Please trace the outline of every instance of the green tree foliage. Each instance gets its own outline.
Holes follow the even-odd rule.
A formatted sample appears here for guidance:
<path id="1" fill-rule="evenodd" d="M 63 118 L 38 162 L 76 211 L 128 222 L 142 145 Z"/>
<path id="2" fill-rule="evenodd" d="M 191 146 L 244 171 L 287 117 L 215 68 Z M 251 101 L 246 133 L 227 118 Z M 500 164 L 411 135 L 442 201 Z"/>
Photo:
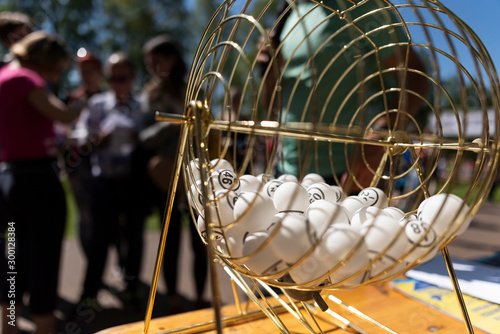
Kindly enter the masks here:
<path id="1" fill-rule="evenodd" d="M 88 0 L 84 1 L 76 0 L 6 0 L 0 3 L 0 10 L 19 11 L 28 14 L 32 19 L 36 29 L 42 29 L 52 33 L 56 33 L 64 39 L 75 53 L 81 46 L 99 54 L 101 58 L 105 58 L 113 52 L 122 51 L 130 55 L 139 68 L 143 70 L 142 47 L 147 40 L 158 34 L 171 34 L 186 50 L 192 48 L 194 37 L 198 32 L 190 28 L 188 11 L 183 0 Z"/>
<path id="2" fill-rule="evenodd" d="M 90 48 L 96 48 L 99 46 L 96 42 L 97 30 L 92 26 L 88 24 L 93 21 L 94 13 L 94 1 L 85 1 L 43 0 L 39 1 L 35 0 L 24 0 L 22 1 L 8 0 L 4 4 L 0 5 L 0 11 L 17 11 L 22 12 L 30 16 L 36 29 L 42 29 L 52 33 L 56 33 L 63 37 L 72 49 L 85 45 Z"/>
<path id="3" fill-rule="evenodd" d="M 183 46 L 185 58 L 188 65 L 193 58 L 196 49 L 206 28 L 217 9 L 224 2 L 220 0 L 61 0 L 1 0 L 0 5 L 0 10 L 19 11 L 28 14 L 32 19 L 36 29 L 42 29 L 59 35 L 66 41 L 73 52 L 83 47 L 98 54 L 103 59 L 116 51 L 124 51 L 130 55 L 141 71 L 143 77 L 140 83 L 147 79 L 147 74 L 143 66 L 142 47 L 148 39 L 158 34 L 170 34 Z M 252 6 L 256 15 L 266 6 L 268 0 L 253 0 Z"/>
<path id="4" fill-rule="evenodd" d="M 142 59 L 141 49 L 143 44 L 150 38 L 158 34 L 165 33 L 178 37 L 183 36 L 177 40 L 185 47 L 189 47 L 188 46 L 193 37 L 189 35 L 192 30 L 188 29 L 186 18 L 187 13 L 182 1 L 174 0 L 100 0 L 101 4 L 102 16 L 107 18 L 100 26 L 102 34 L 101 47 L 107 50 L 123 50 L 129 53 L 133 58 L 138 60 Z"/>

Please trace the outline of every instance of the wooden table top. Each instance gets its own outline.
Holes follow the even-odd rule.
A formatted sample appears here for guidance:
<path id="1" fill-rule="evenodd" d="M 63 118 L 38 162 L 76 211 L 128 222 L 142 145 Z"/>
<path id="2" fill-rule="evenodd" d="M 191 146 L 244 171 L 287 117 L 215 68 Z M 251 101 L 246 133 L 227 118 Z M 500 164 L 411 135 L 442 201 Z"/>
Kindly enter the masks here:
<path id="1" fill-rule="evenodd" d="M 327 301 L 330 311 L 335 313 L 347 319 L 366 333 L 384 333 L 415 334 L 429 333 L 446 334 L 467 333 L 465 325 L 461 322 L 404 295 L 393 289 L 388 282 L 375 285 L 362 287 L 349 291 L 336 291 L 323 294 L 323 298 Z M 160 318 L 152 319 L 150 325 L 148 333 L 216 333 L 214 322 L 214 313 L 212 309 L 204 309 Z M 221 311 L 227 322 L 224 326 L 224 333 L 258 334 L 279 333 L 278 329 L 271 319 L 263 315 L 254 304 L 250 302 L 244 316 L 240 316 L 235 305 L 224 306 Z M 327 312 L 319 312 L 314 316 L 324 333 L 344 334 L 357 332 L 352 328 L 346 328 L 343 323 Z M 279 317 L 290 333 L 312 333 L 301 322 L 288 312 L 281 312 Z M 143 321 L 111 328 L 98 333 L 103 334 L 121 334 L 142 333 L 144 325 Z M 364 319 L 356 313 L 330 300 L 329 293 L 369 317 L 374 321 Z M 309 321 L 313 333 L 321 333 L 313 321 Z M 383 324 L 392 331 L 386 330 L 375 323 Z M 283 311 L 283 307 L 277 305 L 277 312 Z M 273 298 L 270 302 L 274 305 L 278 303 Z M 476 328 L 474 333 L 484 333 Z M 302 307 L 303 314 L 310 319 Z"/>

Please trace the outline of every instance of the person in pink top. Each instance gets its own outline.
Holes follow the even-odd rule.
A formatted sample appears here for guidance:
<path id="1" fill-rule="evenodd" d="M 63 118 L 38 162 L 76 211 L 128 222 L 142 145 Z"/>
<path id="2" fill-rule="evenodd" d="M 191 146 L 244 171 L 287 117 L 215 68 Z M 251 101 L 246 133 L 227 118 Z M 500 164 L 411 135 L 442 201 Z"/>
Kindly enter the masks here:
<path id="1" fill-rule="evenodd" d="M 0 69 L 0 206 L 6 210 L 7 216 L 0 223 L 1 231 L 5 230 L 6 251 L 1 250 L 2 267 L 0 273 L 8 277 L 1 277 L 0 292 L 2 333 L 7 334 L 18 332 L 16 321 L 20 315 L 24 293 L 29 294 L 29 310 L 36 327 L 36 333 L 55 333 L 55 318 L 53 313 L 56 301 L 61 247 L 66 215 L 66 205 L 64 192 L 59 181 L 56 159 L 58 154 L 54 130 L 54 122 L 72 123 L 78 116 L 85 103 L 81 102 L 69 108 L 47 89 L 47 83 L 57 83 L 63 70 L 68 67 L 70 59 L 64 42 L 57 37 L 38 30 L 28 35 L 11 47 L 11 52 L 14 58 L 11 62 Z"/>

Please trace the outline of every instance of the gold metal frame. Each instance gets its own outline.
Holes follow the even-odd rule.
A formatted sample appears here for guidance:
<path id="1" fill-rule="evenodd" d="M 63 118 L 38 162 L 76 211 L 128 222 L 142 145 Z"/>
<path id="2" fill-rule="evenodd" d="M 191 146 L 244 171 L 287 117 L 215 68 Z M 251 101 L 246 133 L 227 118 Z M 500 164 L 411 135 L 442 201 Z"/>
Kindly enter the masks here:
<path id="1" fill-rule="evenodd" d="M 207 200 L 210 196 L 210 145 L 216 144 L 216 157 L 224 158 L 232 153 L 228 143 L 242 133 L 250 138 L 238 173 L 239 177 L 253 167 L 252 153 L 258 139 L 272 139 L 272 147 L 266 151 L 265 173 L 269 173 L 276 162 L 277 148 L 286 139 L 295 139 L 305 143 L 310 150 L 300 159 L 314 164 L 318 142 L 345 144 L 346 150 L 349 145 L 384 148 L 384 154 L 377 167 L 368 166 L 373 175 L 371 186 L 385 182 L 389 199 L 400 200 L 412 196 L 421 200 L 434 194 L 428 184 L 437 166 L 423 163 L 419 152 L 430 151 L 436 165 L 446 151 L 456 154 L 450 173 L 436 193 L 450 193 L 458 183 L 459 170 L 467 154 L 475 156 L 475 168 L 463 198 L 468 205 L 468 216 L 473 218 L 484 201 L 499 166 L 500 104 L 500 86 L 492 61 L 482 43 L 468 26 L 438 1 L 425 0 L 394 4 L 388 0 L 343 1 L 345 8 L 334 8 L 326 2 L 312 1 L 331 12 L 331 17 L 338 17 L 358 33 L 351 42 L 366 40 L 374 46 L 378 69 L 375 74 L 362 78 L 341 103 L 339 111 L 374 78 L 380 77 L 381 91 L 359 101 L 353 118 L 346 125 L 336 119 L 323 123 L 324 110 L 314 104 L 314 92 L 323 73 L 312 71 L 311 80 L 315 83 L 308 101 L 317 121 L 285 122 L 289 106 L 282 101 L 283 86 L 280 78 L 275 82 L 267 109 L 261 107 L 265 78 L 273 75 L 283 79 L 282 64 L 279 56 L 283 44 L 274 45 L 268 32 L 274 30 L 284 15 L 278 16 L 276 22 L 265 20 L 276 1 L 270 0 L 264 8 L 252 13 L 251 0 L 226 0 L 215 13 L 200 41 L 189 76 L 185 115 L 157 114 L 157 120 L 180 123 L 182 127 L 162 231 L 143 332 L 148 333 L 173 202 L 181 173 L 186 177 L 186 193 L 192 192 L 189 182 L 193 175 L 188 162 L 198 157 L 201 171 L 201 186 L 197 191 Z M 286 326 L 279 318 L 280 312 L 286 311 L 295 315 L 311 333 L 322 332 L 314 320 L 315 306 L 276 295 L 278 306 L 268 304 L 263 297 L 265 293 L 273 294 L 273 288 L 311 292 L 319 288 L 279 280 L 287 271 L 265 276 L 257 275 L 243 265 L 245 258 L 234 258 L 218 249 L 213 231 L 217 217 L 210 217 L 210 210 L 204 212 L 207 228 L 206 243 L 209 251 L 211 287 L 215 322 L 178 330 L 191 333 L 211 327 L 222 333 L 223 326 L 235 320 L 221 316 L 221 301 L 216 268 L 221 265 L 232 280 L 234 290 L 237 286 L 273 321 L 280 332 L 288 333 Z M 441 249 L 462 312 L 467 333 L 474 332 L 447 247 L 466 219 L 446 228 L 425 254 L 409 264 L 404 261 L 427 235 L 422 236 L 410 250 L 385 270 L 359 285 L 366 285 L 388 280 L 416 266 L 432 252 Z M 348 19 L 357 8 L 375 1 L 380 8 L 364 15 L 395 15 L 397 22 L 384 24 L 378 29 L 403 29 L 407 35 L 407 41 L 393 41 L 383 46 L 377 46 L 371 37 L 374 30 L 367 32 L 357 26 L 361 21 Z M 399 59 L 400 67 L 384 69 L 378 53 L 395 45 L 404 48 L 419 48 L 428 53 L 433 71 L 428 73 L 409 67 L 408 53 Z M 406 112 L 405 93 L 417 98 L 429 109 L 437 124 L 435 132 L 422 129 L 412 115 Z M 385 109 L 375 118 L 397 119 L 387 128 L 377 128 L 374 121 L 361 124 L 356 120 L 375 98 L 381 98 Z M 482 113 L 483 134 L 474 139 L 466 137 L 470 97 L 477 102 Z M 440 77 L 440 64 L 446 60 L 456 68 L 458 79 L 458 106 Z M 445 137 L 440 117 L 444 102 L 448 103 L 456 118 L 458 132 L 456 138 Z M 435 95 L 432 101 L 407 87 L 407 76 L 417 74 L 433 86 Z M 396 194 L 393 189 L 399 177 L 407 175 L 409 170 L 416 171 L 418 186 L 406 193 Z M 260 83 L 253 76 L 258 57 L 265 49 L 270 59 L 262 74 L 263 78 Z M 389 333 L 393 331 L 339 300 L 331 300 Z M 342 267 L 359 249 L 360 241 L 340 264 L 312 283 L 322 283 L 328 275 Z M 361 275 L 391 247 L 404 231 L 401 227 L 387 247 L 355 276 Z M 235 107 L 231 105 L 230 88 L 240 84 L 243 98 Z M 363 333 L 356 324 L 328 310 L 341 326 Z M 412 163 L 407 172 L 398 172 L 401 155 L 408 150 Z M 459 56 L 459 46 L 469 50 L 473 66 L 467 69 Z M 393 87 L 386 86 L 383 79 L 388 72 L 397 75 L 403 84 Z M 256 39 L 254 33 L 264 40 L 256 55 L 246 52 Z M 400 126 L 399 117 L 407 117 L 415 128 L 410 132 Z M 346 281 L 323 285 L 325 291 L 345 288 Z M 489 98 L 494 112 L 494 127 L 490 128 L 487 111 Z M 437 45 L 430 36 L 438 32 L 447 46 Z M 391 94 L 399 95 L 397 107 L 391 108 L 388 101 Z M 356 159 L 367 163 L 367 153 L 362 149 Z M 242 303 L 236 299 L 241 318 L 247 316 Z M 363 64 L 366 54 L 356 54 L 355 64 Z M 287 12 L 297 11 L 296 2 L 289 0 Z M 413 33 L 418 28 L 424 42 L 415 40 Z M 315 54 L 306 38 L 304 43 L 310 50 L 311 64 Z M 218 102 L 223 106 L 219 116 L 213 109 Z M 307 22 L 301 18 L 297 24 L 307 30 Z M 416 201 L 408 210 L 407 214 L 416 213 Z M 251 114 L 245 118 L 241 111 L 248 106 Z M 214 134 L 226 134 L 226 141 L 222 142 L 219 136 L 210 137 Z M 250 278 L 254 286 L 248 286 L 243 277 Z M 332 94 L 339 86 L 338 82 L 332 86 Z M 300 94 L 295 86 L 290 94 Z M 192 208 L 193 217 L 201 213 Z M 361 185 L 354 176 L 353 184 Z M 235 78 L 239 76 L 244 77 L 239 83 Z M 292 266 L 302 264 L 303 258 Z M 491 94 L 490 98 L 486 93 L 488 87 Z M 467 91 L 466 83 L 472 91 Z M 271 242 L 272 237 L 262 247 Z"/>

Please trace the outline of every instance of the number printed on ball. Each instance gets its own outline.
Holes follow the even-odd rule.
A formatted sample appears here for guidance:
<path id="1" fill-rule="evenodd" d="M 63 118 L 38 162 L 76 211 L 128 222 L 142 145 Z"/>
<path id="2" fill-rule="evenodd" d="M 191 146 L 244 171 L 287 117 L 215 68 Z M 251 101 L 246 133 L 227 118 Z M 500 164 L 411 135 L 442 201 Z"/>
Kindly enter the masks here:
<path id="1" fill-rule="evenodd" d="M 381 189 L 373 187 L 369 187 L 359 191 L 361 192 L 357 195 L 365 201 L 366 205 L 373 206 L 383 209 L 383 208 L 387 207 L 387 197 L 386 195 Z"/>
<path id="2" fill-rule="evenodd" d="M 405 232 L 407 236 L 409 241 L 413 244 L 418 242 L 418 246 L 423 247 L 428 247 L 432 245 L 436 241 L 437 237 L 436 233 L 432 227 L 427 222 L 414 219 L 409 221 L 405 226 Z"/>
<path id="3" fill-rule="evenodd" d="M 238 178 L 236 174 L 230 170 L 224 169 L 226 170 L 218 170 L 214 171 L 211 175 L 211 180 L 214 190 L 217 191 L 223 189 L 228 190 L 232 190 L 238 192 L 240 187 L 240 183 Z"/>
<path id="4" fill-rule="evenodd" d="M 331 186 L 326 183 L 322 182 L 312 183 L 307 189 L 307 191 L 309 198 L 309 202 L 312 203 L 315 201 L 325 199 L 334 202 L 338 202 L 338 193 Z"/>
<path id="5" fill-rule="evenodd" d="M 269 197 L 272 198 L 274 198 L 274 194 L 278 188 L 280 186 L 284 183 L 283 182 L 279 180 L 275 179 L 273 180 L 271 180 L 266 183 L 265 184 L 261 191 L 263 193 Z"/>
<path id="6" fill-rule="evenodd" d="M 236 181 L 236 177 L 234 173 L 232 173 L 228 170 L 224 170 L 220 172 L 218 176 L 219 183 L 226 189 L 230 189 Z"/>

